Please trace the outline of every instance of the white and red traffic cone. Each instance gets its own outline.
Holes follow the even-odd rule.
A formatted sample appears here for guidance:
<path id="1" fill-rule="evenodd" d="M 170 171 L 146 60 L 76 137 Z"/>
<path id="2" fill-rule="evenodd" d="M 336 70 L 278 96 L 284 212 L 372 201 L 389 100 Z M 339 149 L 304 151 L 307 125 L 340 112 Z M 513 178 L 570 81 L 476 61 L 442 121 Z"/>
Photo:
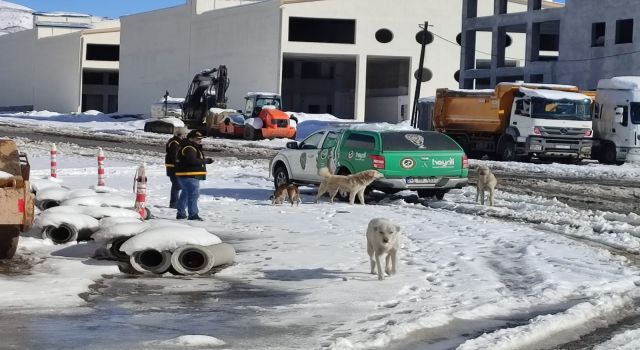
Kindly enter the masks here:
<path id="1" fill-rule="evenodd" d="M 51 164 L 51 169 L 50 174 L 51 178 L 57 178 L 57 149 L 55 143 L 53 143 L 51 147 L 50 155 L 51 159 L 50 166 Z"/>
<path id="2" fill-rule="evenodd" d="M 150 217 L 150 211 L 145 207 L 146 197 L 147 180 L 145 166 L 144 164 L 138 167 L 135 174 L 134 185 L 133 189 L 135 194 L 136 194 L 134 208 L 139 214 L 142 218 L 146 220 Z"/>
<path id="3" fill-rule="evenodd" d="M 104 163 L 105 157 L 102 149 L 100 146 L 98 153 L 97 159 L 98 163 L 98 186 L 100 186 L 104 187 L 106 185 L 105 176 L 105 172 Z"/>

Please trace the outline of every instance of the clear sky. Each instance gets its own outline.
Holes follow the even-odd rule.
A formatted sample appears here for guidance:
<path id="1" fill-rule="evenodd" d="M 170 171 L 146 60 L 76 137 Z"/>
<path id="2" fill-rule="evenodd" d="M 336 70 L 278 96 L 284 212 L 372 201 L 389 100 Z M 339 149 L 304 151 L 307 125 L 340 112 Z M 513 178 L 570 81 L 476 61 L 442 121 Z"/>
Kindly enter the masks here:
<path id="1" fill-rule="evenodd" d="M 184 4 L 187 0 L 9 0 L 7 1 L 31 8 L 35 11 L 44 12 L 74 12 L 106 17 L 115 19 L 128 14 L 132 14 Z"/>

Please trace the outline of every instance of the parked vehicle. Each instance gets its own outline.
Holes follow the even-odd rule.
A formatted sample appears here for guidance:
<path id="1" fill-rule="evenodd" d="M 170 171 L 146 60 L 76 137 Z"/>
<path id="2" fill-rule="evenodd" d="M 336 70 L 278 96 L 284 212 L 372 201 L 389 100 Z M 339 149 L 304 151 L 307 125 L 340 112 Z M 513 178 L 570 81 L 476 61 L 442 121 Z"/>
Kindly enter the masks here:
<path id="1" fill-rule="evenodd" d="M 352 128 L 330 129 L 321 130 L 311 134 L 301 142 L 289 142 L 286 149 L 280 150 L 270 163 L 270 173 L 274 176 L 274 186 L 290 183 L 317 185 L 323 180 L 318 172 L 321 167 L 328 167 L 333 174 L 346 175 L 372 169 L 380 171 L 385 177 L 374 182 L 370 187 L 388 193 L 393 193 L 403 190 L 416 190 L 420 197 L 435 196 L 441 200 L 451 188 L 461 188 L 468 183 L 468 160 L 462 148 L 451 138 L 438 132 L 413 130 L 367 130 L 363 124 Z"/>
<path id="2" fill-rule="evenodd" d="M 222 134 L 243 138 L 249 140 L 281 138 L 295 138 L 296 128 L 289 122 L 292 120 L 297 121 L 295 117 L 291 117 L 281 110 L 282 107 L 281 96 L 275 93 L 255 92 L 249 92 L 245 98 L 245 107 L 242 114 L 228 110 L 213 110 L 206 118 L 207 133 L 211 135 Z"/>
<path id="3" fill-rule="evenodd" d="M 598 84 L 593 116 L 594 142 L 592 158 L 606 164 L 621 164 L 627 161 L 640 162 L 640 77 L 615 77 L 611 79 L 601 79 Z"/>
<path id="4" fill-rule="evenodd" d="M 588 96 L 579 93 L 576 86 L 532 84 L 499 83 L 494 90 L 463 90 L 437 89 L 433 112 L 433 124 L 436 130 L 443 132 L 455 139 L 468 153 L 479 157 L 486 154 L 505 161 L 528 160 L 532 157 L 547 158 L 566 158 L 577 160 L 590 157 L 592 143 L 591 100 Z"/>
<path id="5" fill-rule="evenodd" d="M 30 169 L 29 163 L 26 154 L 18 152 L 14 141 L 7 139 L 2 139 L 0 142 L 0 205 L 2 209 L 0 213 L 0 259 L 7 259 L 12 258 L 17 248 L 20 232 L 29 229 L 33 223 L 34 215 L 34 200 L 33 195 L 30 191 L 29 177 Z"/>

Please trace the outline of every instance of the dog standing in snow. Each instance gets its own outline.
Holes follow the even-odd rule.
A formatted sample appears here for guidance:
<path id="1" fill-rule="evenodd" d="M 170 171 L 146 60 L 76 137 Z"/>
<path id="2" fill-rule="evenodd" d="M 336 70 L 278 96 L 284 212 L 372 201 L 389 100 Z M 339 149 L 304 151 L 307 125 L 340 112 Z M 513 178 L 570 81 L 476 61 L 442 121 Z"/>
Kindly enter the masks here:
<path id="1" fill-rule="evenodd" d="M 385 255 L 385 272 L 389 275 L 395 274 L 397 270 L 397 252 L 399 248 L 401 231 L 400 226 L 393 223 L 389 220 L 384 218 L 374 218 L 369 222 L 366 233 L 367 243 L 367 251 L 369 256 L 371 269 L 371 274 L 375 274 L 377 269 L 378 279 L 383 281 L 384 275 L 381 268 L 380 258 Z"/>
<path id="2" fill-rule="evenodd" d="M 339 191 L 348 192 L 349 194 L 349 201 L 351 205 L 354 205 L 356 196 L 358 196 L 360 203 L 365 205 L 364 194 L 366 187 L 375 181 L 385 176 L 383 174 L 375 170 L 369 170 L 363 171 L 350 175 L 332 175 L 328 168 L 324 167 L 319 169 L 319 173 L 323 178 L 318 190 L 316 198 L 316 204 L 319 198 L 326 193 L 328 193 L 330 197 L 330 202 L 333 203 L 334 198 Z"/>
<path id="3" fill-rule="evenodd" d="M 485 192 L 489 192 L 489 202 L 490 206 L 494 206 L 494 194 L 497 183 L 497 179 L 491 171 L 487 166 L 482 165 L 478 169 L 478 175 L 476 201 L 477 203 L 480 197 L 480 203 L 484 206 Z"/>
<path id="4" fill-rule="evenodd" d="M 294 184 L 284 184 L 277 187 L 272 196 L 272 204 L 282 204 L 287 196 L 290 202 L 292 206 L 296 203 L 296 207 L 300 202 L 300 194 L 298 186 Z"/>

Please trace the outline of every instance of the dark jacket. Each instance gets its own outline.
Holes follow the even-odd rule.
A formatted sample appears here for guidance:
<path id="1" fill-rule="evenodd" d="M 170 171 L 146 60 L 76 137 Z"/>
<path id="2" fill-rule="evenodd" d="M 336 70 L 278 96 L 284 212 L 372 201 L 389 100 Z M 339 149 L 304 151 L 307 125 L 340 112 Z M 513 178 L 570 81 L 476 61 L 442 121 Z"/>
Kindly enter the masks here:
<path id="1" fill-rule="evenodd" d="M 175 167 L 175 175 L 178 177 L 192 177 L 201 180 L 206 180 L 206 160 L 202 151 L 202 146 L 192 142 L 187 139 L 181 142 L 181 148 L 177 155 Z"/>
<path id="2" fill-rule="evenodd" d="M 179 152 L 181 147 L 180 142 L 181 144 L 182 139 L 177 136 L 175 136 L 168 140 L 165 147 L 166 151 L 165 160 L 165 164 L 166 172 L 167 176 L 171 176 L 175 175 L 175 166 L 178 152 Z"/>

